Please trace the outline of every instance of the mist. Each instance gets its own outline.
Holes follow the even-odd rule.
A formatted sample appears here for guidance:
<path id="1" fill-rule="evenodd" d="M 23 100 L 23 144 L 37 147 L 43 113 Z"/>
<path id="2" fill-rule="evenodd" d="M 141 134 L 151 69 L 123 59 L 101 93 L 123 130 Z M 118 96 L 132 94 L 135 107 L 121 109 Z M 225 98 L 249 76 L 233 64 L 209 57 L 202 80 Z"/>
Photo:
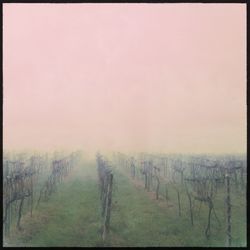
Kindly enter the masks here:
<path id="1" fill-rule="evenodd" d="M 166 4 L 162 5 L 136 4 L 64 4 L 3 4 L 3 145 L 5 150 L 68 150 L 81 149 L 87 152 L 119 150 L 124 152 L 137 151 L 175 153 L 246 153 L 246 4 Z"/>

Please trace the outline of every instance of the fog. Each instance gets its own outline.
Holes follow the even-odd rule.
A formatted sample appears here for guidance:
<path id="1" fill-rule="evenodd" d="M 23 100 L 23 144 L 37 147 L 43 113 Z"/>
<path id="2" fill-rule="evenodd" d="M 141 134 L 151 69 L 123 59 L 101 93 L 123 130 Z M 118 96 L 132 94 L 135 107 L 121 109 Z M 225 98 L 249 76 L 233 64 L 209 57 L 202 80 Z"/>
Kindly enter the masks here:
<path id="1" fill-rule="evenodd" d="M 5 150 L 47 150 L 56 149 L 61 150 L 80 149 L 91 152 L 98 150 L 141 151 L 175 153 L 246 153 L 246 4 L 83 4 L 3 4 L 3 144 Z"/>

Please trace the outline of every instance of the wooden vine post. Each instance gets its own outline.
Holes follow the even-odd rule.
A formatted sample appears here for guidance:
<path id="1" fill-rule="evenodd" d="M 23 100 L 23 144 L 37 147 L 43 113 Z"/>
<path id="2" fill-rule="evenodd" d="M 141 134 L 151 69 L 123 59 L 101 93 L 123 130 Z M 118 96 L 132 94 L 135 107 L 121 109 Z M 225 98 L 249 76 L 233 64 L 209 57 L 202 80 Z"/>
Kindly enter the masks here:
<path id="1" fill-rule="evenodd" d="M 190 218 L 192 227 L 194 225 L 193 218 L 193 208 L 191 195 L 186 182 L 185 181 L 185 185 L 187 196 L 188 196 L 189 204 Z"/>
<path id="2" fill-rule="evenodd" d="M 227 197 L 226 198 L 227 214 L 227 228 L 226 232 L 227 236 L 227 247 L 230 247 L 231 245 L 232 236 L 231 235 L 231 205 L 230 188 L 230 177 L 229 172 L 230 171 L 226 170 L 226 193 Z"/>
<path id="3" fill-rule="evenodd" d="M 106 235 L 109 233 L 110 227 L 110 216 L 111 212 L 112 196 L 112 192 L 113 178 L 113 174 L 110 173 L 108 176 L 107 194 L 106 198 L 105 209 L 104 217 L 103 228 L 103 232 L 102 237 L 104 241 L 106 239 Z"/>
<path id="4" fill-rule="evenodd" d="M 156 199 L 158 200 L 159 199 L 159 195 L 160 181 L 158 174 L 159 171 L 160 173 L 160 169 L 158 167 L 154 166 L 154 175 L 156 179 L 157 184 L 156 187 Z"/>
<path id="5" fill-rule="evenodd" d="M 110 219 L 111 215 L 112 199 L 112 197 L 113 175 L 111 170 L 108 165 L 106 161 L 103 160 L 101 155 L 98 152 L 97 157 L 97 164 L 99 180 L 99 185 L 101 196 L 100 194 L 101 202 L 101 206 L 102 226 L 102 238 L 104 242 L 110 230 Z"/>
<path id="6" fill-rule="evenodd" d="M 179 190 L 177 189 L 178 205 L 179 211 L 178 209 L 179 213 L 179 217 L 181 217 L 181 210 L 180 197 Z"/>
<path id="7" fill-rule="evenodd" d="M 131 166 L 130 164 L 131 170 L 131 174 L 132 178 L 135 178 L 135 166 L 134 159 L 132 156 L 131 161 Z"/>

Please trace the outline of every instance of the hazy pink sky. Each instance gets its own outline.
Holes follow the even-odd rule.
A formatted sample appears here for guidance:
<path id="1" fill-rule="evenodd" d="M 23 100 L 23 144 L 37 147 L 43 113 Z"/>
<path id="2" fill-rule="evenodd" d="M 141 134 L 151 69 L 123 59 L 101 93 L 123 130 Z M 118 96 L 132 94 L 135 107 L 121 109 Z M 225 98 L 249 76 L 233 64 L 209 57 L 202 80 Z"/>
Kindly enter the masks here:
<path id="1" fill-rule="evenodd" d="M 21 149 L 25 148 L 40 149 L 80 147 L 92 150 L 99 149 L 140 150 L 190 153 L 237 153 L 246 151 L 246 4 L 3 4 L 3 89 L 4 93 L 3 118 L 4 149 Z"/>

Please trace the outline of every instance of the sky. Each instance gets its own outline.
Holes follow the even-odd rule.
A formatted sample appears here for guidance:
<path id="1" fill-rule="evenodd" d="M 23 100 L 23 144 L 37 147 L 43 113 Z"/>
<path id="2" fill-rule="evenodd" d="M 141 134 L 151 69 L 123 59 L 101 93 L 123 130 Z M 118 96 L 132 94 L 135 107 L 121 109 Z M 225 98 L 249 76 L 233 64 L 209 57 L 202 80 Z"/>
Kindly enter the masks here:
<path id="1" fill-rule="evenodd" d="M 4 3 L 3 8 L 3 145 L 5 150 L 41 149 L 50 150 L 56 148 L 66 149 L 81 148 L 85 150 L 106 150 L 159 152 L 172 153 L 246 153 L 246 4 L 24 4 Z"/>

